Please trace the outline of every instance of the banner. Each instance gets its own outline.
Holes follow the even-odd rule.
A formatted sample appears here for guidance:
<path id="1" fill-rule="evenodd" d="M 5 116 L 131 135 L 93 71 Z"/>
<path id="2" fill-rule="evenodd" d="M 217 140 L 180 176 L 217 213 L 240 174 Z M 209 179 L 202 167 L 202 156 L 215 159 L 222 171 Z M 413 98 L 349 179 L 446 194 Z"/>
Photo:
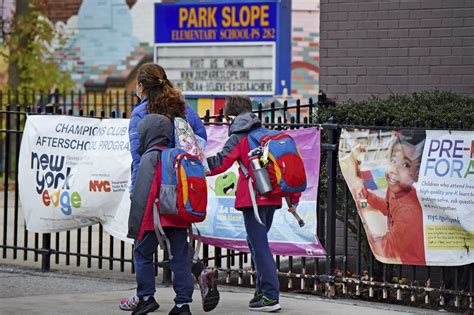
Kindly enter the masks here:
<path id="1" fill-rule="evenodd" d="M 339 149 L 340 168 L 357 205 L 359 215 L 366 231 L 370 247 L 376 258 L 381 262 L 399 264 L 456 266 L 474 263 L 474 258 L 471 249 L 474 245 L 474 218 L 473 214 L 474 196 L 474 135 L 472 131 L 432 131 L 406 130 L 392 131 L 370 130 L 342 130 Z"/>
<path id="2" fill-rule="evenodd" d="M 25 217 L 27 229 L 34 232 L 45 233 L 64 231 L 101 223 L 109 234 L 121 240 L 133 242 L 126 237 L 128 229 L 128 219 L 130 208 L 129 188 L 131 159 L 128 135 L 128 119 L 104 119 L 64 116 L 42 116 L 28 116 L 22 139 L 19 162 L 19 193 Z M 306 224 L 302 229 L 286 206 L 276 212 L 272 228 L 269 233 L 270 246 L 274 254 L 319 257 L 324 256 L 325 252 L 316 236 L 316 201 L 319 172 L 320 155 L 319 130 L 312 128 L 287 131 L 296 141 L 304 159 L 308 181 L 308 188 L 302 195 L 297 211 Z M 200 237 L 208 244 L 243 251 L 248 251 L 242 213 L 234 209 L 235 191 L 239 168 L 235 165 L 224 174 L 208 178 L 209 195 L 208 204 L 208 214 L 206 220 L 198 225 Z M 216 126 L 207 126 L 208 144 L 206 151 L 207 156 L 215 154 L 221 149 L 228 138 L 228 127 Z"/>
<path id="3" fill-rule="evenodd" d="M 304 159 L 308 182 L 308 188 L 302 195 L 297 211 L 306 224 L 301 228 L 291 213 L 287 211 L 288 207 L 285 203 L 282 209 L 276 210 L 273 223 L 268 235 L 272 254 L 313 257 L 322 257 L 326 254 L 316 235 L 316 201 L 319 175 L 320 155 L 320 134 L 319 129 L 313 128 L 304 129 L 285 131 L 294 138 Z M 234 166 L 222 174 L 208 178 L 208 215 L 204 222 L 197 224 L 200 236 L 205 243 L 219 247 L 248 252 L 244 222 L 242 213 L 234 209 L 235 193 L 238 177 L 238 167 L 236 163 Z M 228 126 L 207 126 L 208 142 L 206 150 L 206 156 L 213 156 L 222 149 L 228 137 Z"/>
<path id="4" fill-rule="evenodd" d="M 126 238 L 129 210 L 130 206 L 129 189 L 131 158 L 129 144 L 127 119 L 104 119 L 62 116 L 29 116 L 27 120 L 22 139 L 19 161 L 19 193 L 28 231 L 47 233 L 64 231 L 101 222 L 108 233 L 122 240 L 132 241 Z"/>

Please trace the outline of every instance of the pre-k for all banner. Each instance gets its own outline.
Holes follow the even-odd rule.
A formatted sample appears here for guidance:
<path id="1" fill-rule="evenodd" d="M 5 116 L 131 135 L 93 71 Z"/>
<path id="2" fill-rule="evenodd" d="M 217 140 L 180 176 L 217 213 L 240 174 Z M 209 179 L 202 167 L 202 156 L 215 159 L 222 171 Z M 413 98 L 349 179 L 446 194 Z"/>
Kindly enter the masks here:
<path id="1" fill-rule="evenodd" d="M 341 169 L 354 198 L 368 237 L 369 244 L 376 258 L 382 262 L 421 265 L 462 265 L 474 262 L 472 250 L 474 243 L 474 133 L 470 131 L 450 131 L 440 130 L 432 131 L 406 130 L 392 131 L 370 130 L 343 130 L 340 143 L 339 153 Z"/>
<path id="2" fill-rule="evenodd" d="M 126 238 L 130 203 L 129 190 L 131 158 L 128 135 L 129 119 L 104 119 L 63 116 L 28 116 L 22 140 L 19 163 L 19 193 L 28 231 L 44 233 L 64 231 L 100 223 L 108 233 L 122 240 L 133 242 Z M 319 129 L 302 129 L 289 131 L 297 143 L 304 159 L 308 178 L 308 190 L 303 194 L 298 211 L 307 224 L 301 229 L 291 214 L 284 209 L 277 211 L 269 237 L 273 253 L 285 255 L 322 256 L 325 252 L 316 237 L 316 202 L 319 165 Z M 207 179 L 210 189 L 207 220 L 197 225 L 201 236 L 208 244 L 244 251 L 248 250 L 242 214 L 233 208 L 238 172 L 236 168 L 220 176 Z M 221 149 L 227 138 L 227 127 L 208 127 L 208 144 L 207 155 L 214 154 Z"/>

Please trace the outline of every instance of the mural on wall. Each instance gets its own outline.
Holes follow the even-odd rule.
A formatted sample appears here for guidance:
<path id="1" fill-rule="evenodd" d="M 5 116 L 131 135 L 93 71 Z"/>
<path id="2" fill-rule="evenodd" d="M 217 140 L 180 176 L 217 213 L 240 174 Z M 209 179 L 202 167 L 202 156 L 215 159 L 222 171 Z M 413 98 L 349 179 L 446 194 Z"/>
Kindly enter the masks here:
<path id="1" fill-rule="evenodd" d="M 65 70 L 71 72 L 73 80 L 80 86 L 98 84 L 102 85 L 107 84 L 107 80 L 111 78 L 122 79 L 122 87 L 126 89 L 128 77 L 135 67 L 144 59 L 151 60 L 152 47 L 137 27 L 144 24 L 144 18 L 151 15 L 146 13 L 147 4 L 153 5 L 153 1 L 142 0 L 138 2 L 130 9 L 124 0 L 108 0 L 104 1 L 84 0 L 81 5 L 78 14 L 70 17 L 65 25 L 62 21 L 56 23 L 56 28 L 63 28 L 69 38 L 65 48 L 56 51 L 57 59 L 61 60 L 60 67 Z M 152 26 L 152 15 L 149 20 Z"/>
<path id="2" fill-rule="evenodd" d="M 301 0 L 293 0 L 292 9 L 292 57 L 291 70 L 292 78 L 292 89 L 291 93 L 293 97 L 301 98 L 314 97 L 318 95 L 319 89 L 319 32 L 320 28 L 319 17 L 319 1 Z"/>
<path id="3" fill-rule="evenodd" d="M 58 6 L 49 12 L 44 12 L 55 25 L 56 29 L 67 35 L 68 41 L 64 47 L 56 47 L 55 55 L 61 68 L 70 72 L 79 89 L 91 90 L 124 89 L 130 90 L 134 88 L 134 72 L 141 63 L 152 61 L 153 47 L 154 18 L 153 13 L 155 0 L 85 0 L 76 2 L 79 7 L 68 11 L 59 11 Z M 298 98 L 306 99 L 310 97 L 316 98 L 319 88 L 319 0 L 292 0 L 292 37 L 291 90 L 289 95 L 275 96 L 274 100 L 279 103 L 286 99 L 290 102 Z M 208 108 L 212 115 L 217 113 L 223 102 L 209 99 L 190 99 L 190 104 L 202 113 Z M 270 99 L 254 99 L 258 102 L 270 103 Z M 15 0 L 4 1 L 14 7 Z"/>

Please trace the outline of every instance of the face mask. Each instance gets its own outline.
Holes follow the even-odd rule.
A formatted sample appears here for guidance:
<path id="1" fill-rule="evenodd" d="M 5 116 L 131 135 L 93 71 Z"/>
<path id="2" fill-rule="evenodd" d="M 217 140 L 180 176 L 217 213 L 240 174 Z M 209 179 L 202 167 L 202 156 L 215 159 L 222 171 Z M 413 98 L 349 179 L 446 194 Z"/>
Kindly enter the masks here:
<path id="1" fill-rule="evenodd" d="M 136 88 L 136 93 L 135 93 L 137 97 L 138 97 L 141 101 L 142 97 L 140 93 L 139 83 L 138 85 L 137 83 Z"/>

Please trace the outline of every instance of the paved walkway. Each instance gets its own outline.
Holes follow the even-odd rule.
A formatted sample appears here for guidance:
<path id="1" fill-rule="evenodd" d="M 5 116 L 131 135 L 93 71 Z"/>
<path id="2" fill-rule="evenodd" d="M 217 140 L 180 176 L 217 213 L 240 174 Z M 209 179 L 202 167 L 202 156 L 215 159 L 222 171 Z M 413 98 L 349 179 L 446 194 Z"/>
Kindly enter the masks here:
<path id="1" fill-rule="evenodd" d="M 82 275 L 71 275 L 59 272 L 45 273 L 30 270 L 0 266 L 0 314 L 109 314 L 131 314 L 118 309 L 118 302 L 121 297 L 127 297 L 134 293 L 135 284 L 132 276 L 128 279 L 114 279 L 94 278 L 94 272 Z M 400 306 L 339 299 L 330 300 L 313 296 L 290 293 L 283 293 L 280 301 L 283 308 L 278 314 L 300 315 L 315 314 L 361 314 L 365 315 L 406 314 L 438 314 L 439 312 Z M 209 313 L 204 313 L 201 307 L 201 299 L 197 287 L 194 293 L 194 303 L 190 306 L 194 315 L 211 314 L 259 314 L 247 310 L 247 303 L 254 291 L 249 289 L 226 286 L 220 286 L 221 302 L 215 310 Z M 159 286 L 155 296 L 161 307 L 155 314 L 167 314 L 173 305 L 174 292 L 171 287 Z"/>

